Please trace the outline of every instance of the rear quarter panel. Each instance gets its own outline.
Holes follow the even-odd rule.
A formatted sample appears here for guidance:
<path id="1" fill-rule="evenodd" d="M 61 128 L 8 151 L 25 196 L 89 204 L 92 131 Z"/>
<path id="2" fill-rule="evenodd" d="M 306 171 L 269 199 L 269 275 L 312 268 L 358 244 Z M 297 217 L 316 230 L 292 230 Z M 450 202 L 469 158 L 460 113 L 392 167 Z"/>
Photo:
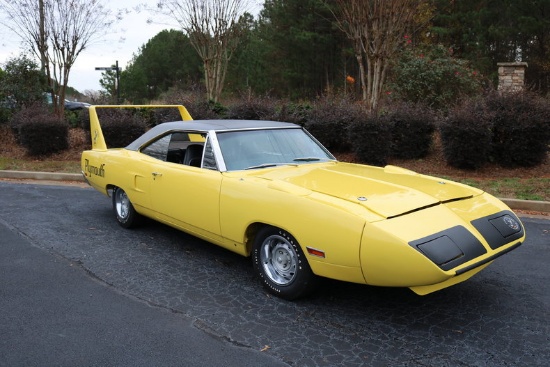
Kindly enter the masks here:
<path id="1" fill-rule="evenodd" d="M 151 178 L 147 162 L 140 159 L 136 152 L 128 151 L 124 149 L 110 149 L 105 151 L 88 150 L 83 152 L 81 159 L 81 166 L 83 174 L 92 187 L 108 196 L 108 190 L 113 186 L 121 187 L 126 192 L 135 208 L 138 212 L 143 208 L 149 208 L 150 196 L 149 190 Z"/>

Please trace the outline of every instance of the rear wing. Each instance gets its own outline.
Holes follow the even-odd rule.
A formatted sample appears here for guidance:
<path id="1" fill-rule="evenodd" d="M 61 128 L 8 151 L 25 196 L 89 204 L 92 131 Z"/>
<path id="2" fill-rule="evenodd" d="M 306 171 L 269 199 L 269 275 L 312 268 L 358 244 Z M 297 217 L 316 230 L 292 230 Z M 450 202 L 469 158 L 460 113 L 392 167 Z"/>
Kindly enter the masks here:
<path id="1" fill-rule="evenodd" d="M 90 125 L 90 130 L 93 150 L 107 150 L 107 148 L 96 110 L 101 108 L 126 109 L 132 108 L 136 109 L 147 108 L 177 108 L 181 116 L 183 121 L 193 120 L 186 108 L 181 105 L 93 105 L 89 107 Z"/>

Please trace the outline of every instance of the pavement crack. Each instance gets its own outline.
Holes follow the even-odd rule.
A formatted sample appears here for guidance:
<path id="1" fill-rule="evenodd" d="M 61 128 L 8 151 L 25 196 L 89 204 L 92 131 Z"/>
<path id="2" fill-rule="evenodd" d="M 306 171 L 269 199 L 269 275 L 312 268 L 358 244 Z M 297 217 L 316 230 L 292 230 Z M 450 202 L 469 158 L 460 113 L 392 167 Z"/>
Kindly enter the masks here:
<path id="1" fill-rule="evenodd" d="M 243 343 L 237 342 L 239 341 L 234 340 L 228 336 L 222 335 L 216 331 L 206 323 L 203 321 L 198 319 L 193 322 L 194 326 L 198 329 L 219 340 L 225 341 L 233 345 L 244 348 L 252 348 L 252 346 Z"/>

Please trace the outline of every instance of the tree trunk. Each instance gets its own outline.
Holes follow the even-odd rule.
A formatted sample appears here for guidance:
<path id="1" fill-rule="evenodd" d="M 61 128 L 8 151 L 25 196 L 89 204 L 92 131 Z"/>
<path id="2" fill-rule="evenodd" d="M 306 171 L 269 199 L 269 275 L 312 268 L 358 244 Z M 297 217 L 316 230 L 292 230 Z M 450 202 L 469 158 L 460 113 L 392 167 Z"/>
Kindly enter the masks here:
<path id="1" fill-rule="evenodd" d="M 365 64 L 364 63 L 363 53 L 356 50 L 356 57 L 359 68 L 360 75 L 360 79 L 362 95 L 362 99 L 365 103 L 366 102 L 368 98 L 368 84 L 366 78 Z"/>
<path id="2" fill-rule="evenodd" d="M 46 63 L 46 42 L 45 21 L 44 0 L 39 0 L 39 47 L 39 51 L 41 62 L 41 70 L 45 75 Z"/>

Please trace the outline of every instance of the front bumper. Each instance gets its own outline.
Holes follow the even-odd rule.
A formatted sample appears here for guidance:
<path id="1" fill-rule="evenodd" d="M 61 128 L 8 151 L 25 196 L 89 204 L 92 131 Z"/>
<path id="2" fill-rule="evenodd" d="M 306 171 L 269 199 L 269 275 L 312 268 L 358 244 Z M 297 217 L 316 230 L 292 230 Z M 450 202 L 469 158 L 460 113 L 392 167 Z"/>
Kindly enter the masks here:
<path id="1" fill-rule="evenodd" d="M 361 261 L 365 282 L 372 285 L 410 288 L 419 294 L 426 294 L 456 284 L 469 278 L 484 268 L 498 257 L 520 246 L 526 236 L 520 221 L 506 206 L 488 196 L 426 209 L 401 217 L 375 223 L 366 229 L 362 238 Z"/>

